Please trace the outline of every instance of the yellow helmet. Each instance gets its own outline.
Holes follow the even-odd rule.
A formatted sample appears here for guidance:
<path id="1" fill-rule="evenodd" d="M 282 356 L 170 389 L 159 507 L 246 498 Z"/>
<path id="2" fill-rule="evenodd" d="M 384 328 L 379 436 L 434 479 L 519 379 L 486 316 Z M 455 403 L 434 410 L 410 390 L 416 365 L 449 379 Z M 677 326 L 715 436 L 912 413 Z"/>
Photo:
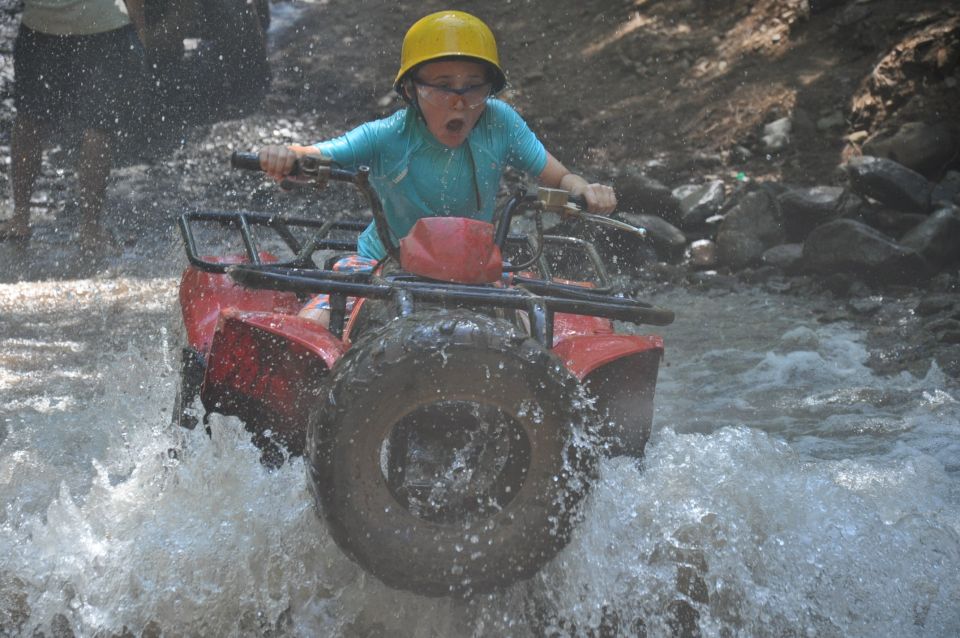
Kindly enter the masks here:
<path id="1" fill-rule="evenodd" d="M 502 89 L 506 82 L 504 73 L 500 66 L 496 42 L 492 32 L 486 24 L 474 16 L 463 11 L 447 10 L 427 15 L 419 20 L 410 27 L 403 40 L 400 68 L 395 80 L 395 88 L 400 91 L 401 82 L 409 71 L 419 64 L 433 60 L 455 56 L 461 56 L 475 59 L 487 63 L 494 71 L 493 91 L 496 92 Z"/>

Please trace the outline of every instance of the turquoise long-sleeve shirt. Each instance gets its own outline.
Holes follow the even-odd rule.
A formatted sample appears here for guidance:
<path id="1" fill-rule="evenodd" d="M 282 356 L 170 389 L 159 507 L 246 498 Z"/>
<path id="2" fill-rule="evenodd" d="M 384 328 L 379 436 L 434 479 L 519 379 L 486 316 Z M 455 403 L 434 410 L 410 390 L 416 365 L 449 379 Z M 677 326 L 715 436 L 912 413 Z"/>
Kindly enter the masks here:
<path id="1" fill-rule="evenodd" d="M 491 222 L 494 217 L 494 205 L 502 173 L 508 165 L 537 177 L 547 165 L 546 149 L 515 110 L 502 101 L 490 98 L 483 113 L 464 144 L 452 149 L 443 145 L 430 133 L 420 115 L 412 108 L 406 108 L 386 118 L 366 123 L 341 136 L 315 145 L 323 153 L 345 169 L 354 170 L 361 165 L 370 166 L 370 183 L 379 195 L 393 236 L 400 238 L 406 235 L 420 217 L 441 216 L 460 216 Z M 372 224 L 360 235 L 358 248 L 361 256 L 380 260 L 386 253 Z"/>

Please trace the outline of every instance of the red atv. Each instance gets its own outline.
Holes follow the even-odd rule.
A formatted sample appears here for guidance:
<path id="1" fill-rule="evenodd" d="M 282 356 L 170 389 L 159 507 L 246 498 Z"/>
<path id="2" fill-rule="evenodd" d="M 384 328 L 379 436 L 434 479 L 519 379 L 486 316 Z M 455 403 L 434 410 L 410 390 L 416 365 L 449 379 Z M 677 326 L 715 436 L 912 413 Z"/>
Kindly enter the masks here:
<path id="1" fill-rule="evenodd" d="M 374 272 L 338 272 L 328 268 L 343 253 L 356 252 L 356 237 L 366 224 L 244 212 L 189 212 L 179 220 L 190 264 L 182 277 L 180 299 L 188 344 L 183 350 L 182 385 L 174 418 L 187 428 L 197 424 L 191 405 L 198 395 L 205 411 L 239 416 L 264 450 L 265 462 L 284 462 L 280 447 L 305 456 L 316 504 L 338 545 L 365 569 L 389 585 L 432 596 L 487 591 L 531 576 L 565 545 L 601 453 L 641 456 L 650 432 L 654 390 L 663 347 L 661 337 L 617 333 L 613 321 L 669 325 L 673 313 L 617 293 L 593 245 L 581 239 L 543 234 L 541 215 L 551 210 L 587 217 L 559 191 L 544 190 L 540 197 L 517 193 L 500 211 L 497 225 L 451 216 L 423 219 L 400 242 L 394 241 L 365 168 L 350 173 L 310 157 L 301 159 L 300 172 L 322 189 L 329 181 L 349 182 L 365 195 L 389 256 Z M 242 255 L 202 256 L 201 233 L 238 236 Z M 319 292 L 331 295 L 330 328 L 297 315 L 306 300 Z M 536 221 L 532 234 L 511 233 L 511 221 L 522 212 Z M 260 169 L 256 155 L 234 154 L 234 167 Z"/>

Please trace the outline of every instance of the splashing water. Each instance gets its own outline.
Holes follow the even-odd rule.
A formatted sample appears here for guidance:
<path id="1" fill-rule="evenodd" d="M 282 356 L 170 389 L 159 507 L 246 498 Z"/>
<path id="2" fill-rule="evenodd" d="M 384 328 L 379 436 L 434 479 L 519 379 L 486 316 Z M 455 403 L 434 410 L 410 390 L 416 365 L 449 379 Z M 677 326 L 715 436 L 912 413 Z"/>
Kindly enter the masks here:
<path id="1" fill-rule="evenodd" d="M 143 329 L 174 313 L 172 282 L 93 286 L 112 311 L 80 305 L 69 321 L 42 294 L 7 287 L 0 290 L 0 308 L 20 312 L 0 347 L 0 590 L 0 633 L 81 635 L 161 632 L 165 635 L 405 636 L 668 635 L 697 631 L 706 636 L 948 636 L 960 630 L 960 389 L 935 369 L 923 377 L 877 378 L 867 368 L 859 333 L 847 325 L 818 326 L 800 304 L 756 294 L 709 298 L 674 293 L 657 303 L 677 309 L 678 322 L 662 331 L 668 347 L 658 391 L 654 433 L 642 464 L 626 459 L 606 460 L 570 546 L 534 578 L 498 593 L 468 600 L 430 599 L 388 589 L 364 573 L 340 552 L 315 514 L 301 458 L 268 471 L 237 420 L 213 415 L 210 435 L 168 428 L 176 377 L 175 330 Z M 69 370 L 43 384 L 39 369 Z"/>

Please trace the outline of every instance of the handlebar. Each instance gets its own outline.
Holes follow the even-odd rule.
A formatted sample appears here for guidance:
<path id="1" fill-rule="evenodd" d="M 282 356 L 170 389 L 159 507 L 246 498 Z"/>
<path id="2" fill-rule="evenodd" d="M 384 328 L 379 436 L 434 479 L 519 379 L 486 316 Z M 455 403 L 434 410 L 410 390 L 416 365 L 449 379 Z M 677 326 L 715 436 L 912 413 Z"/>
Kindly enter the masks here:
<path id="1" fill-rule="evenodd" d="M 370 168 L 362 165 L 355 172 L 333 167 L 335 163 L 328 158 L 318 155 L 303 155 L 296 160 L 290 176 L 309 178 L 315 188 L 324 189 L 330 180 L 350 183 L 365 196 L 370 206 L 372 215 L 375 221 L 378 237 L 389 255 L 399 263 L 399 247 L 389 231 L 389 225 L 383 212 L 382 204 L 378 195 L 369 182 Z M 259 154 L 235 151 L 231 155 L 231 166 L 242 170 L 262 171 Z M 285 182 L 292 187 L 297 181 Z"/>
<path id="2" fill-rule="evenodd" d="M 257 153 L 234 151 L 230 157 L 231 168 L 259 172 L 264 171 L 261 164 L 259 154 Z M 295 160 L 292 170 L 289 174 L 292 177 L 297 177 L 307 173 L 303 162 L 299 158 Z"/>
<path id="3" fill-rule="evenodd" d="M 230 164 L 232 168 L 237 169 L 256 171 L 262 171 L 259 154 L 255 153 L 234 151 L 230 157 Z"/>
<path id="4" fill-rule="evenodd" d="M 335 168 L 329 159 L 318 155 L 305 155 L 296 160 L 290 173 L 292 177 L 310 177 L 317 188 L 323 189 L 329 180 L 350 182 L 365 194 L 371 206 L 379 239 L 389 255 L 399 262 L 399 247 L 390 231 L 378 195 L 368 182 L 369 167 L 360 167 L 356 173 Z M 566 190 L 539 188 L 538 195 L 528 200 L 537 203 L 541 210 L 552 210 L 600 224 L 609 226 L 644 237 L 647 231 L 608 217 L 588 213 L 585 198 L 578 196 L 573 198 Z M 230 160 L 232 168 L 255 171 L 263 171 L 258 153 L 233 151 Z M 503 229 L 497 232 L 498 245 L 502 245 L 509 228 L 510 220 L 508 215 L 501 222 Z M 295 180 L 288 183 L 291 187 L 300 181 Z M 524 264 L 516 268 L 525 268 L 530 264 Z M 538 258 L 538 254 L 532 258 L 531 263 Z"/>

